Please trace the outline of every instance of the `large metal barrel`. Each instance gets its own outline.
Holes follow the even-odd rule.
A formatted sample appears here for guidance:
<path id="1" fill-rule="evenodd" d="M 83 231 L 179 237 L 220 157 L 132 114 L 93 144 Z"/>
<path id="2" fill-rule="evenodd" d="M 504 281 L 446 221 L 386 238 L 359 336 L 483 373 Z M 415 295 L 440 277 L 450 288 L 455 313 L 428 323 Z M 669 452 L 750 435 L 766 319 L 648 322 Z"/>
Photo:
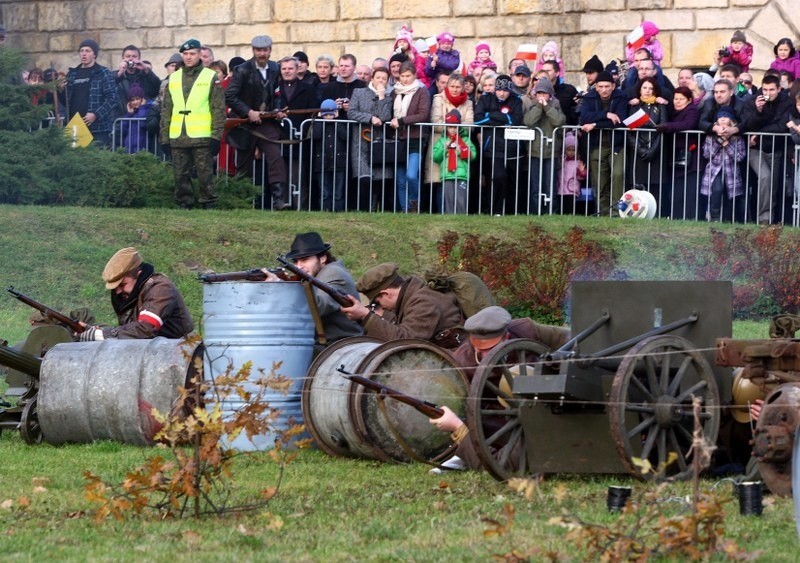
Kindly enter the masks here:
<path id="1" fill-rule="evenodd" d="M 300 397 L 302 382 L 312 361 L 315 338 L 314 323 L 303 286 L 296 282 L 271 283 L 239 281 L 235 282 L 203 283 L 203 332 L 206 349 L 204 361 L 206 378 L 215 378 L 232 370 L 234 374 L 247 362 L 252 362 L 250 379 L 254 382 L 250 391 L 259 391 L 255 381 L 269 375 L 275 367 L 276 374 L 293 380 L 287 394 L 268 390 L 264 399 L 277 414 L 273 426 L 275 431 L 249 439 L 242 433 L 229 445 L 238 450 L 259 450 L 272 447 L 278 434 L 294 424 L 303 424 Z M 223 414 L 233 412 L 242 407 L 242 402 L 237 396 L 223 399 Z"/>
<path id="2" fill-rule="evenodd" d="M 450 448 L 450 437 L 430 424 L 427 417 L 409 406 L 389 398 L 384 399 L 381 408 L 377 394 L 343 377 L 339 369 L 366 377 L 411 396 L 439 405 L 447 405 L 460 416 L 465 416 L 468 383 L 465 375 L 447 352 L 426 341 L 412 339 L 384 342 L 365 337 L 356 337 L 343 340 L 329 347 L 318 356 L 310 368 L 303 390 L 303 413 L 307 427 L 321 449 L 330 455 L 384 460 L 408 461 L 413 457 L 432 461 Z"/>
<path id="3" fill-rule="evenodd" d="M 196 342 L 158 337 L 146 340 L 112 339 L 100 342 L 68 343 L 58 344 L 49 350 L 42 363 L 38 399 L 38 416 L 44 440 L 52 444 L 71 442 L 89 442 L 100 439 L 109 439 L 137 445 L 149 445 L 157 428 L 151 414 L 153 407 L 166 416 L 170 413 L 180 388 L 192 377 L 192 358 L 202 350 Z"/>

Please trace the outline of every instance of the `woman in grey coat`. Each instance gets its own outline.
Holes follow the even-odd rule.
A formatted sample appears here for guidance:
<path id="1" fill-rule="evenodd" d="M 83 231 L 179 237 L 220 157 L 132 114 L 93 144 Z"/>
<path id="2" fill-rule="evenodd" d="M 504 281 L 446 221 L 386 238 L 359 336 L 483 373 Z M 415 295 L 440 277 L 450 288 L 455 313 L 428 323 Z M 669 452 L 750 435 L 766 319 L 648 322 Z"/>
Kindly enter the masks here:
<path id="1" fill-rule="evenodd" d="M 389 70 L 385 68 L 378 68 L 373 71 L 373 76 L 367 87 L 354 90 L 347 116 L 359 123 L 358 131 L 351 138 L 351 151 L 353 174 L 358 180 L 359 198 L 359 210 L 377 210 L 383 201 L 391 205 L 394 192 L 392 164 L 376 162 L 371 153 L 371 140 L 384 138 L 384 124 L 392 120 L 393 110 L 393 99 L 387 92 Z M 383 197 L 384 191 L 388 197 Z"/>

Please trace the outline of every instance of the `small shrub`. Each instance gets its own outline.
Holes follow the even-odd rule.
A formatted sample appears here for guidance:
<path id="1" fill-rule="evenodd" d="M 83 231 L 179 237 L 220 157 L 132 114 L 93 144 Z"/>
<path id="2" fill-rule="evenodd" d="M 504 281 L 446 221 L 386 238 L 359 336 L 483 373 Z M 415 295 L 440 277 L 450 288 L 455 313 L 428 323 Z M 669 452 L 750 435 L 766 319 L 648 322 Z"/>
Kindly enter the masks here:
<path id="1" fill-rule="evenodd" d="M 127 473 L 122 483 L 109 483 L 89 471 L 83 473 L 87 483 L 84 488 L 86 499 L 98 506 L 94 511 L 95 522 L 112 517 L 118 520 L 149 513 L 158 518 L 187 516 L 221 515 L 261 509 L 277 493 L 284 466 L 293 460 L 297 453 L 296 449 L 290 451 L 285 448 L 291 443 L 298 448 L 306 446 L 311 440 L 295 440 L 304 430 L 303 425 L 295 425 L 281 432 L 273 428 L 279 412 L 270 408 L 264 397 L 266 392 L 287 392 L 292 381 L 277 374 L 281 363 L 273 365 L 272 371 L 254 381 L 251 377 L 251 365 L 247 363 L 234 373 L 232 366 L 212 382 L 192 381 L 192 389 L 182 389 L 171 414 L 166 418 L 154 410 L 149 415 L 155 428 L 161 428 L 155 435 L 161 446 L 139 467 Z M 237 457 L 251 455 L 255 452 L 237 452 L 228 445 L 243 433 L 249 438 L 272 431 L 277 436 L 274 448 L 268 452 L 268 457 L 280 466 L 276 486 L 262 488 L 257 498 L 236 504 L 234 494 L 234 461 Z M 223 414 L 223 404 L 234 402 L 240 407 Z M 202 366 L 196 366 L 196 371 L 202 373 Z"/>
<path id="2" fill-rule="evenodd" d="M 728 280 L 733 282 L 733 313 L 739 318 L 754 317 L 758 318 L 769 317 L 782 312 L 796 314 L 800 308 L 800 233 L 777 226 L 757 230 L 740 228 L 730 235 L 712 228 L 709 248 L 682 248 L 679 252 L 679 258 L 696 279 L 707 280 Z"/>

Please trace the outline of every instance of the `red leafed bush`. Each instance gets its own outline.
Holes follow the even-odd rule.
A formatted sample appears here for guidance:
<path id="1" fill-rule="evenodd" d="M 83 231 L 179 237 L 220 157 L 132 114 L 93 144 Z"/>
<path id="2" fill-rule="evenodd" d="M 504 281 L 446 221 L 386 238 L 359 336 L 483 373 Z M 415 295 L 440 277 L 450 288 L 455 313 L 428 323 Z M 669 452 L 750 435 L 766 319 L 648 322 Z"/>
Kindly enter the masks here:
<path id="1" fill-rule="evenodd" d="M 516 316 L 532 316 L 543 322 L 563 323 L 564 319 L 563 307 L 567 300 L 570 283 L 575 280 L 601 280 L 619 276 L 616 267 L 616 254 L 613 250 L 585 237 L 585 230 L 573 226 L 562 238 L 546 232 L 540 226 L 530 225 L 526 236 L 513 242 L 472 234 L 460 235 L 449 230 L 438 243 L 440 265 L 447 271 L 469 271 L 481 277 L 497 299 L 498 304 L 505 307 Z"/>
<path id="2" fill-rule="evenodd" d="M 734 283 L 733 306 L 737 316 L 753 317 L 768 316 L 778 313 L 797 313 L 800 308 L 800 232 L 778 226 L 755 230 L 741 228 L 728 235 L 712 228 L 710 243 L 708 249 L 682 247 L 680 258 L 697 279 L 708 280 L 729 280 Z"/>

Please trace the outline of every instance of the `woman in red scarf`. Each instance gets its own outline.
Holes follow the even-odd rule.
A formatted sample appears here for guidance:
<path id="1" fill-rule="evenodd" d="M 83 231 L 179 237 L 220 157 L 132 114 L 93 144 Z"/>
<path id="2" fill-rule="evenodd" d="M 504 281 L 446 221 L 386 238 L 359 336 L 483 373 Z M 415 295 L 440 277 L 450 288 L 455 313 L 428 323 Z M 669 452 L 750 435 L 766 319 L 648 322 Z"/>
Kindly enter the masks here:
<path id="1" fill-rule="evenodd" d="M 463 76 L 459 74 L 454 74 L 449 77 L 445 90 L 441 93 L 434 96 L 432 100 L 431 113 L 431 123 L 445 123 L 445 116 L 454 109 L 458 111 L 461 117 L 461 124 L 474 124 L 474 110 L 473 103 L 465 89 Z M 433 212 L 440 212 L 442 208 L 441 177 L 440 165 L 432 160 L 432 148 L 443 135 L 445 127 L 434 127 L 430 147 L 426 161 L 426 169 L 425 180 L 432 186 L 431 190 L 435 195 L 435 202 Z"/>

